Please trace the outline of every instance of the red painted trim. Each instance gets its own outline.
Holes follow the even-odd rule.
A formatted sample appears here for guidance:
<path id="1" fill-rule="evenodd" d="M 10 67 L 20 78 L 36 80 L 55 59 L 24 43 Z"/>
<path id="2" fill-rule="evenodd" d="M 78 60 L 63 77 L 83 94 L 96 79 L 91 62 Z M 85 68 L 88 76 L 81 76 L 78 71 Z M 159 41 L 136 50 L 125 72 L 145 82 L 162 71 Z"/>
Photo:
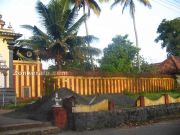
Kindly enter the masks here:
<path id="1" fill-rule="evenodd" d="M 78 79 L 78 93 L 81 94 L 81 89 L 82 91 L 81 86 L 81 79 Z"/>
<path id="2" fill-rule="evenodd" d="M 139 99 L 140 97 L 140 106 L 143 107 L 145 106 L 145 103 L 144 96 L 140 96 Z"/>
<path id="3" fill-rule="evenodd" d="M 76 79 L 74 79 L 74 92 L 78 93 L 77 92 L 76 87 Z"/>
<path id="4" fill-rule="evenodd" d="M 97 93 L 97 79 L 93 80 L 95 81 L 94 86 L 95 84 L 95 89 L 94 90 L 96 95 Z"/>
<path id="5" fill-rule="evenodd" d="M 85 79 L 83 79 L 83 84 L 82 82 L 83 87 L 82 85 L 83 91 L 83 93 L 81 94 L 85 95 L 85 90 L 86 92 L 85 87 Z"/>
<path id="6" fill-rule="evenodd" d="M 23 99 L 21 90 L 22 89 L 21 80 L 22 78 L 21 77 L 23 76 L 19 75 L 18 74 L 19 81 L 19 85 L 18 83 L 19 87 L 19 97 L 22 97 Z M 21 65 L 19 65 L 18 68 L 18 72 L 21 72 Z"/>
<path id="7" fill-rule="evenodd" d="M 91 94 L 94 95 L 93 83 L 93 79 L 89 80 L 91 81 Z"/>
<path id="8" fill-rule="evenodd" d="M 39 72 L 40 76 L 40 90 L 42 96 L 44 92 L 43 84 L 43 80 L 42 69 L 42 64 L 40 64 L 40 72 L 39 70 L 40 74 Z"/>
<path id="9" fill-rule="evenodd" d="M 29 77 L 30 75 L 29 80 L 29 84 L 31 91 L 31 98 L 32 96 L 32 92 L 33 94 L 32 89 L 32 75 L 30 73 Z M 29 68 L 29 72 L 32 73 L 32 68 L 30 64 Z"/>
<path id="10" fill-rule="evenodd" d="M 71 88 L 72 90 L 72 79 L 69 79 L 70 90 Z"/>
<path id="11" fill-rule="evenodd" d="M 24 86 L 27 86 L 27 74 L 25 74 L 24 77 Z M 24 66 L 24 73 L 27 73 L 27 69 L 26 65 L 22 65 Z"/>
<path id="12" fill-rule="evenodd" d="M 90 94 L 89 89 L 89 79 L 87 79 L 87 95 L 90 95 L 89 92 Z"/>
<path id="13" fill-rule="evenodd" d="M 38 97 L 38 75 L 36 74 L 34 76 L 35 83 L 34 81 L 35 89 L 35 97 Z M 37 65 L 35 65 L 34 70 L 36 72 L 37 72 Z"/>

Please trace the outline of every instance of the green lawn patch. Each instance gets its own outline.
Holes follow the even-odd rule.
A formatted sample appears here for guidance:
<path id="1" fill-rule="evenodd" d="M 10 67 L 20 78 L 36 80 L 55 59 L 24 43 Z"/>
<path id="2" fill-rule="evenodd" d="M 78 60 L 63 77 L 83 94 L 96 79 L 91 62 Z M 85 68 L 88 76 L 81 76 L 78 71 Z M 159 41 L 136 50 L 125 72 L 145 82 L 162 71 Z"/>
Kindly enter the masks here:
<path id="1" fill-rule="evenodd" d="M 163 94 L 168 94 L 174 98 L 180 97 L 180 90 L 173 90 L 165 91 L 167 90 L 162 90 L 158 92 L 146 92 L 136 93 L 132 93 L 125 91 L 123 94 L 127 95 L 136 100 L 139 96 L 144 96 L 150 99 L 154 99 L 153 100 L 160 98 Z"/>
<path id="2" fill-rule="evenodd" d="M 26 105 L 34 103 L 36 100 L 34 99 L 29 99 L 27 100 L 23 100 L 19 101 L 18 100 L 16 104 L 12 103 L 8 104 L 4 106 L 0 106 L 0 109 L 5 109 L 9 110 L 14 109 L 19 109 L 25 107 Z"/>

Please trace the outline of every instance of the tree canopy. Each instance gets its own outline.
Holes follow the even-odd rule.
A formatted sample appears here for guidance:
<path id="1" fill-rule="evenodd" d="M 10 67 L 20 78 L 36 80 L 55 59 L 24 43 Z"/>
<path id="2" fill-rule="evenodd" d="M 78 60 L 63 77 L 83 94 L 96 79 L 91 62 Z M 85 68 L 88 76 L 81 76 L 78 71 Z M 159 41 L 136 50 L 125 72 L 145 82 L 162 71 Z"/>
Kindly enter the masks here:
<path id="1" fill-rule="evenodd" d="M 162 48 L 166 48 L 166 52 L 167 52 L 169 57 L 169 55 L 180 56 L 180 18 L 177 18 L 173 20 L 168 21 L 170 20 L 163 19 L 159 26 L 157 30 L 158 36 L 155 40 L 157 42 L 161 41 L 161 46 Z"/>
<path id="2" fill-rule="evenodd" d="M 115 72 L 128 73 L 132 72 L 133 68 L 133 62 L 135 59 L 135 57 L 139 51 L 139 49 L 133 46 L 132 47 L 132 42 L 129 41 L 127 35 L 123 36 L 118 35 L 112 39 L 112 43 L 108 45 L 108 47 L 103 50 L 104 54 L 104 55 L 100 61 L 100 66 L 101 70 L 109 72 Z"/>
<path id="3" fill-rule="evenodd" d="M 78 8 L 79 7 L 75 6 L 72 8 L 68 8 L 67 3 L 65 0 L 51 0 L 49 4 L 45 6 L 42 2 L 38 2 L 36 7 L 37 11 L 39 14 L 42 25 L 45 29 L 45 33 L 36 26 L 24 25 L 22 26 L 25 28 L 33 31 L 33 36 L 28 40 L 26 40 L 26 43 L 29 43 L 32 47 L 34 49 L 38 52 L 39 57 L 44 60 L 53 59 L 54 59 L 59 70 L 62 70 L 62 66 L 70 62 L 75 62 L 73 61 L 80 62 L 77 64 L 81 64 L 81 62 L 86 62 L 87 57 L 86 59 L 85 55 L 87 51 L 86 51 L 88 48 L 86 44 L 94 39 L 94 37 L 92 36 L 86 36 L 82 37 L 77 35 L 78 31 L 78 29 L 82 23 L 86 20 L 87 16 L 86 14 L 85 14 L 78 19 L 77 18 L 78 14 L 77 13 Z M 94 55 L 99 53 L 99 50 L 95 48 L 89 48 L 92 50 L 88 52 Z M 67 62 L 67 59 L 71 60 Z"/>

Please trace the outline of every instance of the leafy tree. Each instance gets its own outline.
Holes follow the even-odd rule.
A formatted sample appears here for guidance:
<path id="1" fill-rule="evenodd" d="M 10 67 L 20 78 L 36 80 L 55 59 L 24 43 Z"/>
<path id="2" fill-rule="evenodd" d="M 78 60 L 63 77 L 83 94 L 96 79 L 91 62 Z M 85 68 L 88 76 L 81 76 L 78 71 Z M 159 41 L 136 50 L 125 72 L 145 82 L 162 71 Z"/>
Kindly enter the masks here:
<path id="1" fill-rule="evenodd" d="M 135 35 L 136 41 L 136 45 L 137 49 L 139 47 L 138 38 L 137 30 L 136 26 L 135 13 L 135 4 L 134 0 L 114 0 L 114 2 L 111 6 L 111 8 L 115 8 L 113 7 L 119 4 L 121 4 L 123 6 L 122 13 L 123 13 L 126 8 L 129 8 L 130 14 L 133 20 L 133 24 Z M 144 6 L 152 7 L 151 6 L 150 1 L 148 0 L 137 0 L 141 3 L 145 5 Z M 140 58 L 138 53 L 137 56 L 137 60 L 139 68 L 140 71 Z M 100 0 L 101 2 L 104 1 L 111 1 L 109 0 Z"/>
<path id="2" fill-rule="evenodd" d="M 43 82 L 44 84 L 43 85 L 44 89 L 43 93 L 44 91 L 43 95 L 46 96 L 47 96 L 51 95 L 54 90 L 58 88 L 54 88 L 55 80 L 56 79 L 51 78 L 53 77 L 49 75 L 45 76 L 47 75 L 43 76 L 44 80 Z"/>
<path id="3" fill-rule="evenodd" d="M 152 64 L 150 64 L 141 56 L 139 57 L 140 63 L 141 71 L 139 72 L 137 67 L 139 66 L 135 65 L 138 63 L 136 62 L 137 60 L 135 57 L 133 68 L 134 66 L 133 73 L 144 73 L 146 74 L 146 73 L 150 74 L 154 74 L 158 73 L 158 68 Z"/>
<path id="4" fill-rule="evenodd" d="M 163 19 L 163 20 L 159 26 L 157 30 L 157 33 L 160 35 L 154 40 L 157 42 L 162 41 L 161 43 L 161 47 L 164 48 L 166 47 L 166 52 L 168 53 L 168 57 L 170 55 L 180 56 L 180 18 L 176 18 L 176 19 L 168 21 L 168 20 Z"/>
<path id="5" fill-rule="evenodd" d="M 55 60 L 57 67 L 58 65 L 58 70 L 62 70 L 62 65 L 69 59 L 73 60 L 74 59 L 78 59 L 78 57 L 73 57 L 72 54 L 75 54 L 77 49 L 78 49 L 82 50 L 90 39 L 92 39 L 95 37 L 89 36 L 87 39 L 87 36 L 83 37 L 77 36 L 77 32 L 80 25 L 86 20 L 87 16 L 86 14 L 85 14 L 77 20 L 76 18 L 77 16 L 77 7 L 75 6 L 71 9 L 67 8 L 67 3 L 63 0 L 52 0 L 46 7 L 40 0 L 37 4 L 37 10 L 40 16 L 41 21 L 46 31 L 45 33 L 36 26 L 23 25 L 24 28 L 28 29 L 33 31 L 33 36 L 29 39 L 31 40 L 26 40 L 26 43 L 28 43 L 33 46 L 31 48 L 35 49 L 40 58 L 44 60 L 53 59 Z"/>
<path id="6" fill-rule="evenodd" d="M 104 71 L 113 72 L 129 73 L 133 71 L 133 62 L 135 59 L 135 57 L 139 51 L 139 49 L 133 46 L 132 47 L 132 42 L 129 41 L 127 35 L 123 36 L 116 36 L 116 37 L 112 39 L 112 43 L 108 45 L 108 47 L 103 50 L 104 54 L 104 55 L 100 61 L 100 69 Z"/>

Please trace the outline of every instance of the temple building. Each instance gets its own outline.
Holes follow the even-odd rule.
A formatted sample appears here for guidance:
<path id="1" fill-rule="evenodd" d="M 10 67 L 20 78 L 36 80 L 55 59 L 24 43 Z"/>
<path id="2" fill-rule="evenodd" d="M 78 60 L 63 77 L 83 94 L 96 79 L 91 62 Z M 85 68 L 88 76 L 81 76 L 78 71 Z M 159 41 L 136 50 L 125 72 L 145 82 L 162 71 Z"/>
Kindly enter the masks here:
<path id="1" fill-rule="evenodd" d="M 41 63 L 38 59 L 37 61 L 35 56 L 30 49 L 22 48 L 16 46 L 17 40 L 19 38 L 23 35 L 18 33 L 17 32 L 16 34 L 10 24 L 7 28 L 3 27 L 5 26 L 5 21 L 2 20 L 2 15 L 0 15 L 0 90 L 9 90 L 14 91 L 17 98 L 32 98 L 41 97 L 42 95 L 42 76 L 41 78 L 42 67 Z"/>

